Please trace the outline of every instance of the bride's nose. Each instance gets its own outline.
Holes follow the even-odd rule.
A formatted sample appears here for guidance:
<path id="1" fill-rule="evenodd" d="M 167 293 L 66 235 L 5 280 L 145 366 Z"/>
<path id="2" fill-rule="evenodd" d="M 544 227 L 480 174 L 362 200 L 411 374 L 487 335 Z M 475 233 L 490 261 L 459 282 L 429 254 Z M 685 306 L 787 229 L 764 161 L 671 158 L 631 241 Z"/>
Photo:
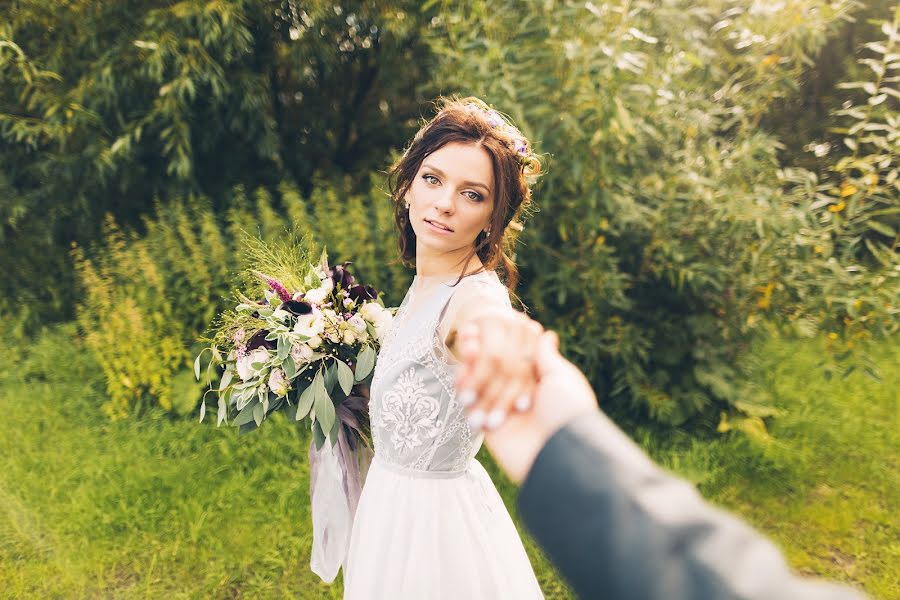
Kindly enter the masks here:
<path id="1" fill-rule="evenodd" d="M 437 210 L 444 213 L 454 213 L 455 205 L 454 191 L 448 189 L 448 191 L 439 193 L 435 199 L 434 205 Z"/>

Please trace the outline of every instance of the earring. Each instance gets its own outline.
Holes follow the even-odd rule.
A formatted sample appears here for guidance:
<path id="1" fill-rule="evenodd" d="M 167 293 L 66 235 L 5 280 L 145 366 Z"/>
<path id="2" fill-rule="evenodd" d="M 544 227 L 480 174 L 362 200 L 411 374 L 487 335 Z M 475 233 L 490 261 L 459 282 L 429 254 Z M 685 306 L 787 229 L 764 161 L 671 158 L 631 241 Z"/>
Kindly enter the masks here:
<path id="1" fill-rule="evenodd" d="M 486 229 L 482 231 L 486 234 L 484 235 L 490 235 L 490 229 Z"/>
<path id="2" fill-rule="evenodd" d="M 410 205 L 409 201 L 406 201 L 405 204 L 406 209 L 409 210 L 410 206 Z"/>

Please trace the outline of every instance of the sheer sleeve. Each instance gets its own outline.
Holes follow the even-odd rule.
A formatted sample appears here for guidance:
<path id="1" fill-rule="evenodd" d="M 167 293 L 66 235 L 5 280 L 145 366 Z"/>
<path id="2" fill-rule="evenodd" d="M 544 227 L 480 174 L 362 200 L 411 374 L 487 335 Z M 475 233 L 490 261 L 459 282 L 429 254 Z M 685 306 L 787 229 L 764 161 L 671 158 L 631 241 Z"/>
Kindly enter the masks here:
<path id="1" fill-rule="evenodd" d="M 468 320 L 482 314 L 500 310 L 512 310 L 512 306 L 507 289 L 498 279 L 471 278 L 461 281 L 443 310 L 439 318 L 436 330 L 435 348 L 437 355 L 450 365 L 458 362 L 447 346 L 448 337 L 462 324 Z"/>

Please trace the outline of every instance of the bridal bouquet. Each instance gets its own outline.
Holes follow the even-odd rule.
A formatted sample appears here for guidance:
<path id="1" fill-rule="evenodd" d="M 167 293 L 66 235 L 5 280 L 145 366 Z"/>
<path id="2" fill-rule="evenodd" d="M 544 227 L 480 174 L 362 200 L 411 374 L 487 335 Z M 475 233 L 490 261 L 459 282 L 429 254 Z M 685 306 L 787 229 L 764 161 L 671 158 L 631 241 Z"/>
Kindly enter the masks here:
<path id="1" fill-rule="evenodd" d="M 210 393 L 218 395 L 217 426 L 230 420 L 242 433 L 251 432 L 277 411 L 283 411 L 291 421 L 308 423 L 314 437 L 309 449 L 311 502 L 314 532 L 311 567 L 323 580 L 332 582 L 345 557 L 351 525 L 361 491 L 364 469 L 372 456 L 367 395 L 356 387 L 372 374 L 379 346 L 392 320 L 392 310 L 385 308 L 375 288 L 357 282 L 348 269 L 349 262 L 331 266 L 324 250 L 318 262 L 309 262 L 300 246 L 268 245 L 260 239 L 247 237 L 244 249 L 254 267 L 241 275 L 248 285 L 236 294 L 239 304 L 219 317 L 212 336 L 203 340 L 210 343 L 194 360 L 194 375 L 200 380 L 202 355 L 211 352 L 206 374 L 210 385 L 200 405 L 200 422 L 206 414 L 205 396 Z M 222 373 L 217 383 L 213 384 L 212 369 Z"/>

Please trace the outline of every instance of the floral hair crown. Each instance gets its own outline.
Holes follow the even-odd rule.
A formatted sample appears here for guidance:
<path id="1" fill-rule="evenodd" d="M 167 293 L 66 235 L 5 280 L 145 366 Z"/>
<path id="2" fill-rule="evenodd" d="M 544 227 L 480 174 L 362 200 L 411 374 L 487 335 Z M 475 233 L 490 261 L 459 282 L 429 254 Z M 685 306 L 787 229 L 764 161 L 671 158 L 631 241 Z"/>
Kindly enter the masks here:
<path id="1" fill-rule="evenodd" d="M 476 112 L 483 115 L 492 128 L 497 129 L 507 134 L 510 139 L 509 146 L 517 153 L 520 164 L 524 164 L 527 160 L 529 155 L 529 146 L 527 141 L 516 128 L 507 123 L 499 113 L 495 109 L 486 108 L 474 103 L 470 103 L 466 105 L 466 109 L 471 112 Z"/>

